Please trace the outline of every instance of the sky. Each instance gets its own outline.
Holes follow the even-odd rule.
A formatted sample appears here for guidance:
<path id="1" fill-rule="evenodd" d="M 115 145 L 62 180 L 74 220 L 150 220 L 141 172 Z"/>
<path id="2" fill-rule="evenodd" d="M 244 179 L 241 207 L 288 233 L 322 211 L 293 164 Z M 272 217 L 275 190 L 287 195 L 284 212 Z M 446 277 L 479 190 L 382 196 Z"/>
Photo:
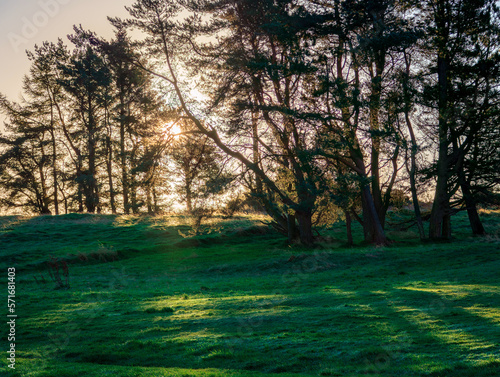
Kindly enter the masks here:
<path id="1" fill-rule="evenodd" d="M 128 14 L 124 7 L 132 4 L 134 0 L 0 0 L 0 93 L 6 95 L 9 100 L 17 101 L 21 92 L 23 76 L 28 73 L 30 64 L 26 55 L 26 50 L 32 50 L 35 44 L 40 44 L 44 41 L 56 42 L 59 37 L 68 42 L 66 36 L 73 33 L 73 25 L 80 24 L 86 29 L 92 30 L 102 37 L 109 38 L 113 37 L 113 29 L 107 20 L 107 16 L 127 18 Z M 0 115 L 1 124 L 4 118 Z"/>

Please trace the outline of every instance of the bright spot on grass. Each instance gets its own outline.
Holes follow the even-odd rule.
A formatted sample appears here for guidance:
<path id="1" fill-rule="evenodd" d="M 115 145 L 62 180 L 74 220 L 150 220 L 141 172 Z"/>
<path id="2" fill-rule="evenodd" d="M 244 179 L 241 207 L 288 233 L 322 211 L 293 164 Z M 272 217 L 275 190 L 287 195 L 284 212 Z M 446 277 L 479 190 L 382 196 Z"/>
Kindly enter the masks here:
<path id="1" fill-rule="evenodd" d="M 421 333 L 434 338 L 442 343 L 446 343 L 449 347 L 458 348 L 462 352 L 465 350 L 486 350 L 496 346 L 494 343 L 480 337 L 474 335 L 465 330 L 468 327 L 461 324 L 455 324 L 453 319 L 441 319 L 440 314 L 433 314 L 428 312 L 429 307 L 418 309 L 401 306 L 395 306 L 394 309 L 404 317 L 408 322 L 412 323 L 415 327 L 419 328 Z M 485 328 L 485 336 L 489 331 Z"/>
<path id="2" fill-rule="evenodd" d="M 487 308 L 478 306 L 474 306 L 472 307 L 464 307 L 463 309 L 470 313 L 474 315 L 482 318 L 488 321 L 489 321 L 500 324 L 500 309 L 498 308 Z"/>

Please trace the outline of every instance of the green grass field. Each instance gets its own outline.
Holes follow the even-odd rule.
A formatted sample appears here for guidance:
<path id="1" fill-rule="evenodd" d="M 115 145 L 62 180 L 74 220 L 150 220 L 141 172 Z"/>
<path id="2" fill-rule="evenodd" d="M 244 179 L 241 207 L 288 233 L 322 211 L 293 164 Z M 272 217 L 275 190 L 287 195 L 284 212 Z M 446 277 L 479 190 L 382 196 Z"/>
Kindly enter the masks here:
<path id="1" fill-rule="evenodd" d="M 320 232 L 326 241 L 313 250 L 287 246 L 284 238 L 271 232 L 255 218 L 245 217 L 217 221 L 207 226 L 203 235 L 188 237 L 190 229 L 181 218 L 87 215 L 30 218 L 0 217 L 1 268 L 4 284 L 4 319 L 7 312 L 7 267 L 16 267 L 16 370 L 8 369 L 7 320 L 3 324 L 1 376 L 270 376 L 442 376 L 465 377 L 500 376 L 500 213 L 482 213 L 489 237 L 470 237 L 465 214 L 453 218 L 456 239 L 450 243 L 420 243 L 414 232 L 389 229 L 388 234 L 395 242 L 384 249 L 360 244 L 360 229 L 356 228 L 357 246 L 347 249 L 342 223 Z M 53 257 L 68 261 L 70 289 L 57 289 L 49 276 L 47 262 Z M 393 214 L 390 222 L 397 222 L 405 216 Z"/>

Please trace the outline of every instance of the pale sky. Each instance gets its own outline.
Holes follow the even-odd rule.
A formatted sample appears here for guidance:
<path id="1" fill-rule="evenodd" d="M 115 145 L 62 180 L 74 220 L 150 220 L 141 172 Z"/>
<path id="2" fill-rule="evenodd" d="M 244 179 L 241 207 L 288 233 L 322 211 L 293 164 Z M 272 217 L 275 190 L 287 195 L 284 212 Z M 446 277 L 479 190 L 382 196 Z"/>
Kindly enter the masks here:
<path id="1" fill-rule="evenodd" d="M 128 14 L 123 6 L 132 4 L 134 0 L 0 0 L 0 92 L 6 95 L 8 99 L 17 101 L 21 92 L 23 76 L 28 73 L 29 63 L 25 51 L 32 49 L 35 44 L 40 44 L 44 41 L 56 42 L 59 36 L 67 42 L 66 36 L 73 33 L 73 24 L 82 24 L 83 28 L 95 31 L 98 35 L 108 38 L 113 36 L 113 29 L 107 20 L 107 16 L 127 18 Z M 0 114 L 0 119 L 3 124 L 3 118 Z"/>

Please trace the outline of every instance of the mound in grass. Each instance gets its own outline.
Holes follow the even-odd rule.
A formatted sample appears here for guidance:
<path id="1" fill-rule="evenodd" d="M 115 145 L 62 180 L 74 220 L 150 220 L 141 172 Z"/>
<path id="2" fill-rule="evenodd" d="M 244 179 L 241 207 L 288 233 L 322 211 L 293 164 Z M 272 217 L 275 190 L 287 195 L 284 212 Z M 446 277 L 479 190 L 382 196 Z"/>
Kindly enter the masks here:
<path id="1" fill-rule="evenodd" d="M 170 307 L 164 307 L 160 308 L 148 308 L 143 312 L 148 313 L 173 313 L 174 311 L 174 309 Z"/>

